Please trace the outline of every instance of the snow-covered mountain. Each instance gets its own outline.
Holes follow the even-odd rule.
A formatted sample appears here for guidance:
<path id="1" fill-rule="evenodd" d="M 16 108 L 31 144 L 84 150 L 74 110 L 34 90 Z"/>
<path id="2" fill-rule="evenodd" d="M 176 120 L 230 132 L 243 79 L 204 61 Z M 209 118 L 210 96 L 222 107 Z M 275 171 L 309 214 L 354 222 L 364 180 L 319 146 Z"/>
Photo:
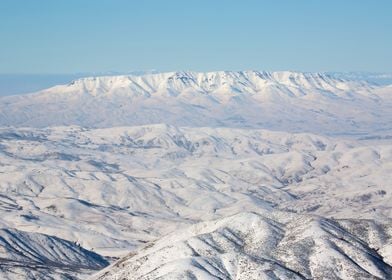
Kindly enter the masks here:
<path id="1" fill-rule="evenodd" d="M 117 259 L 112 265 L 94 275 L 91 279 L 392 279 L 392 193 L 390 184 L 392 171 L 392 86 L 365 81 L 357 76 L 313 73 L 244 71 L 199 73 L 181 72 L 87 78 L 32 94 L 0 98 L 0 279 L 83 279 Z"/>
<path id="2" fill-rule="evenodd" d="M 167 279 L 190 272 L 188 276 L 206 269 L 219 278 L 232 279 L 236 270 L 241 271 L 242 278 L 267 274 L 272 280 L 274 275 L 320 279 L 331 274 L 335 263 L 342 263 L 336 275 L 344 279 L 367 279 L 372 276 L 387 280 L 392 262 L 392 246 L 391 231 L 392 212 L 390 182 L 392 155 L 392 145 L 389 139 L 353 140 L 326 137 L 306 133 L 296 134 L 255 129 L 207 128 L 184 128 L 166 125 L 147 125 L 147 126 L 92 129 L 71 126 L 40 129 L 32 128 L 0 128 L 0 222 L 2 228 L 26 231 L 36 234 L 55 236 L 103 256 L 121 257 L 131 252 L 134 257 L 127 257 L 99 276 L 113 280 L 118 275 L 135 275 L 136 279 L 155 279 L 156 273 L 166 275 Z M 51 262 L 42 265 L 57 275 Z M 50 243 L 41 241 L 42 246 L 51 250 Z M 301 252 L 307 243 L 313 250 Z M 4 272 L 0 270 L 0 276 L 15 279 Z M 145 263 L 142 267 L 136 268 L 141 261 Z M 26 261 L 24 270 L 31 268 Z M 190 241 L 192 249 L 185 246 Z"/>
<path id="3" fill-rule="evenodd" d="M 153 74 L 86 78 L 77 80 L 67 85 L 58 86 L 30 95 L 6 97 L 0 98 L 0 126 L 29 126 L 40 127 L 64 125 L 77 125 L 87 127 L 105 127 L 139 125 L 163 123 L 179 126 L 201 127 L 205 126 L 222 127 L 250 127 L 295 132 L 311 132 L 331 135 L 335 134 L 376 135 L 381 131 L 390 133 L 392 129 L 392 88 L 388 86 L 380 86 L 356 79 L 346 80 L 331 74 L 284 72 L 267 72 L 246 71 L 242 72 L 211 72 L 207 73 L 179 72 Z"/>

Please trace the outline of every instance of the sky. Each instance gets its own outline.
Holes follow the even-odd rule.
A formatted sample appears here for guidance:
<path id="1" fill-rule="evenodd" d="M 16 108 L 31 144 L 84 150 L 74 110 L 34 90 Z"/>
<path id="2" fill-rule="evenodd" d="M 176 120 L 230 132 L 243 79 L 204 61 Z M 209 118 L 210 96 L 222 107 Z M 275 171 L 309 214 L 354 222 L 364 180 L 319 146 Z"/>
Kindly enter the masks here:
<path id="1" fill-rule="evenodd" d="M 72 74 L 76 73 L 123 72 L 142 70 L 170 71 L 177 70 L 209 71 L 220 70 L 255 70 L 338 71 L 392 72 L 392 0 L 243 0 L 238 1 L 224 0 L 46 0 L 0 0 L 0 74 Z"/>

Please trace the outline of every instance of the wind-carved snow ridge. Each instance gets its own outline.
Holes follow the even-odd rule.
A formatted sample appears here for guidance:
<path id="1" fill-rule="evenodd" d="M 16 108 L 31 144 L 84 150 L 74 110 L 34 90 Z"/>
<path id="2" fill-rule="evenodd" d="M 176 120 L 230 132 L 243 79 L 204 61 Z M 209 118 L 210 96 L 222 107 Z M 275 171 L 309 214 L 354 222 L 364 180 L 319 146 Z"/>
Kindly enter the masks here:
<path id="1" fill-rule="evenodd" d="M 171 125 L 197 127 L 209 126 L 218 127 L 261 128 L 293 132 L 309 132 L 327 135 L 343 134 L 347 136 L 364 137 L 384 137 L 385 132 L 391 134 L 392 107 L 391 86 L 380 86 L 356 79 L 348 80 L 332 74 L 314 73 L 244 71 L 240 72 L 220 71 L 203 73 L 191 72 L 177 72 L 150 74 L 138 76 L 115 76 L 84 78 L 66 85 L 58 86 L 31 95 L 7 97 L 0 98 L 0 125 L 44 127 L 63 125 L 77 125 L 85 127 L 105 127 L 153 124 L 164 122 Z"/>

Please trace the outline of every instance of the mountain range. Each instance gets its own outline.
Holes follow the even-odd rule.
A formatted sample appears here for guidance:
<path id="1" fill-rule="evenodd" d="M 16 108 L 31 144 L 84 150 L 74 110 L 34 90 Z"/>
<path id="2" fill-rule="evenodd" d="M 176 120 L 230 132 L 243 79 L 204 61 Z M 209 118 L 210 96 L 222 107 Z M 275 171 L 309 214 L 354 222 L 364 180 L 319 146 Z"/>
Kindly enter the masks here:
<path id="1" fill-rule="evenodd" d="M 284 72 L 220 72 L 203 73 L 179 72 L 85 78 L 27 95 L 0 97 L 0 279 L 7 279 L 247 279 L 392 279 L 392 194 L 390 181 L 392 169 L 392 86 L 357 78 L 341 77 L 335 74 Z"/>
<path id="2" fill-rule="evenodd" d="M 315 73 L 243 71 L 245 72 L 212 72 L 208 73 L 178 72 L 141 75 L 97 77 L 76 80 L 66 85 L 61 85 L 33 94 L 0 98 L 0 125 L 21 127 L 26 126 L 40 127 L 72 125 L 97 128 L 165 123 L 169 125 L 199 127 L 207 126 L 218 127 L 257 128 L 293 132 L 307 132 L 328 135 L 337 135 L 373 136 L 391 131 L 391 122 L 392 102 L 390 85 L 381 86 L 361 80 L 345 80 L 332 75 Z"/>

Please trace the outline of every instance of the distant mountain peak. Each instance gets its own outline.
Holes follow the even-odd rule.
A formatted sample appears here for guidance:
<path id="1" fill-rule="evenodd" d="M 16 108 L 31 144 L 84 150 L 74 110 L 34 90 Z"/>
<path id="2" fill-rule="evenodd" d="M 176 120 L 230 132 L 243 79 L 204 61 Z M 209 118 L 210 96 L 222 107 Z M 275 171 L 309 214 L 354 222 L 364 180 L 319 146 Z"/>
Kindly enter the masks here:
<path id="1" fill-rule="evenodd" d="M 278 72 L 250 71 L 226 71 L 204 72 L 181 71 L 162 73 L 150 73 L 143 75 L 128 75 L 89 77 L 76 80 L 66 85 L 60 85 L 29 95 L 0 98 L 0 125 L 29 126 L 77 125 L 89 127 L 102 127 L 151 124 L 165 122 L 172 125 L 187 126 L 217 126 L 261 128 L 299 132 L 312 132 L 325 134 L 348 133 L 361 133 L 365 131 L 392 129 L 386 120 L 391 119 L 390 87 L 377 86 L 361 80 L 348 80 L 325 73 L 309 73 L 286 71 Z"/>
<path id="2" fill-rule="evenodd" d="M 129 75 L 109 76 L 91 77 L 83 78 L 73 81 L 68 85 L 73 86 L 88 85 L 87 90 L 91 87 L 96 88 L 103 86 L 110 86 L 125 87 L 132 83 L 135 84 L 141 84 L 146 83 L 150 85 L 167 85 L 167 87 L 176 87 L 180 85 L 185 85 L 204 89 L 214 88 L 214 85 L 225 85 L 223 84 L 237 85 L 243 87 L 250 86 L 244 92 L 249 92 L 249 88 L 257 89 L 264 86 L 269 83 L 294 87 L 301 87 L 323 89 L 328 89 L 332 88 L 340 89 L 341 83 L 351 83 L 360 86 L 372 86 L 365 81 L 351 80 L 340 78 L 336 78 L 327 73 L 317 73 L 297 72 L 289 71 L 273 72 L 249 70 L 250 71 L 225 71 L 203 72 L 182 71 L 161 73 L 155 73 L 143 75 Z"/>

